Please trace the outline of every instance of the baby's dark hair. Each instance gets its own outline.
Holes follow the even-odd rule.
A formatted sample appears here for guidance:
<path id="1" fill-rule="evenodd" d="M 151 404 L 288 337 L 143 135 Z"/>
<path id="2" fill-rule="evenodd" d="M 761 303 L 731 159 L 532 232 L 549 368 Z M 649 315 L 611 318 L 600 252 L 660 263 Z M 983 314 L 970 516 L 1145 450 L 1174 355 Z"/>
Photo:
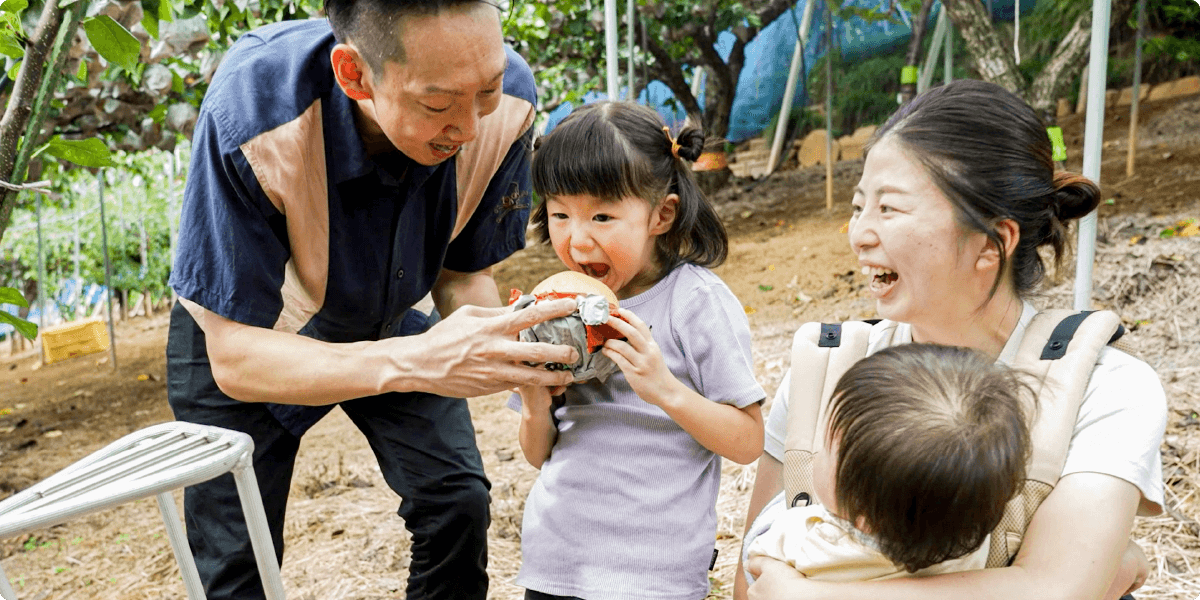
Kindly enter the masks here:
<path id="1" fill-rule="evenodd" d="M 862 527 L 877 540 L 883 554 L 910 573 L 975 551 L 1002 519 L 1006 504 L 1022 489 L 1030 447 L 1029 420 L 1035 400 L 1031 390 L 1015 371 L 969 349 L 929 344 L 909 344 L 887 348 L 856 363 L 838 380 L 829 412 L 827 435 L 837 441 L 836 500 L 839 516 Z"/>
<path id="2" fill-rule="evenodd" d="M 695 182 L 690 165 L 703 152 L 704 134 L 701 128 L 691 123 L 684 126 L 675 141 L 680 146 L 674 150 L 663 121 L 653 109 L 629 102 L 597 102 L 576 109 L 536 144 L 532 166 L 533 187 L 542 200 L 534 209 L 530 217 L 538 238 L 544 243 L 549 242 L 548 217 L 544 200 L 555 196 L 588 194 L 604 201 L 617 202 L 624 198 L 637 197 L 655 205 L 671 192 L 680 196 L 672 229 L 656 239 L 658 258 L 663 268 L 668 269 L 685 262 L 707 267 L 719 266 L 725 259 L 728 251 L 727 232 L 714 209 Z"/>

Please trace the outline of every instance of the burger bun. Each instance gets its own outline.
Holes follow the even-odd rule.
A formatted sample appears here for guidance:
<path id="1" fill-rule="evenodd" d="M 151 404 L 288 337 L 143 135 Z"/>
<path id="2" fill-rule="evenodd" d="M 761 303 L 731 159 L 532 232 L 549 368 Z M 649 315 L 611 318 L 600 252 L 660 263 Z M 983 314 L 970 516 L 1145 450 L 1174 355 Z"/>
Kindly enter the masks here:
<path id="1" fill-rule="evenodd" d="M 592 294 L 604 296 L 612 308 L 616 308 L 620 305 L 614 292 L 602 282 L 579 272 L 567 270 L 550 276 L 534 287 L 531 293 L 535 295 L 539 295 L 550 292 L 554 292 L 578 295 L 587 295 Z"/>

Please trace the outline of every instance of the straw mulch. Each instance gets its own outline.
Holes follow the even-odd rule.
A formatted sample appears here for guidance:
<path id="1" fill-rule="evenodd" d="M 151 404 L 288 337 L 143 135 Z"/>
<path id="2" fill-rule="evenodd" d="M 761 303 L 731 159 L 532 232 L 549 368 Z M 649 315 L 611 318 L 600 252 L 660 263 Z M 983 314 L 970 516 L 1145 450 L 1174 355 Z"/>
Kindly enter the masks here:
<path id="1" fill-rule="evenodd" d="M 1170 413 L 1162 450 L 1167 506 L 1165 516 L 1137 520 L 1134 536 L 1151 561 L 1152 574 L 1137 597 L 1167 600 L 1194 600 L 1200 593 L 1200 499 L 1200 386 L 1196 383 L 1200 370 L 1200 237 L 1161 239 L 1158 235 L 1179 219 L 1122 216 L 1102 221 L 1094 276 L 1096 302 L 1121 313 L 1142 356 L 1159 373 L 1168 393 Z M 335 411 L 304 438 L 294 480 L 285 530 L 288 548 L 282 570 L 289 599 L 303 600 L 401 598 L 409 559 L 409 537 L 395 511 L 399 500 L 385 485 L 368 447 L 341 411 Z M 153 501 L 141 501 L 16 540 L 5 540 L 0 553 L 7 576 L 15 580 L 22 599 L 88 598 L 129 600 L 185 598 L 181 580 Z M 520 565 L 520 526 L 525 497 L 537 474 L 524 460 L 517 443 L 517 415 L 503 406 L 502 395 L 471 400 L 480 446 L 493 487 L 492 522 L 489 539 L 491 599 L 520 599 L 523 590 L 510 583 Z M 729 597 L 754 469 L 726 462 L 718 506 L 718 561 L 711 577 L 713 598 Z M 772 395 L 786 366 L 787 350 L 795 320 L 756 323 L 754 331 L 756 364 L 765 387 Z M 866 317 L 871 303 L 849 293 L 840 300 L 839 316 Z M 1072 283 L 1069 276 L 1038 302 L 1043 305 L 1070 306 Z"/>

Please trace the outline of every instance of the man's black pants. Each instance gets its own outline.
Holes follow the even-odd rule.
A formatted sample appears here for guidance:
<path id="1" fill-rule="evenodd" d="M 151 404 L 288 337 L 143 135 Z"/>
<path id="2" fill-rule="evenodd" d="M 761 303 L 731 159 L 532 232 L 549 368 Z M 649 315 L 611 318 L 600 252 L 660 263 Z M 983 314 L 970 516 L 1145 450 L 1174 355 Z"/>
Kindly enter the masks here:
<path id="1" fill-rule="evenodd" d="M 398 512 L 412 536 L 412 556 L 406 597 L 412 600 L 437 599 L 485 599 L 488 582 L 486 571 L 486 532 L 489 522 L 489 482 L 485 477 L 466 400 L 417 393 L 391 394 L 343 402 L 340 406 L 369 441 L 387 484 L 402 498 Z M 254 439 L 254 469 L 278 559 L 282 562 L 285 508 L 299 440 L 270 413 L 266 404 L 235 401 L 218 390 L 209 369 L 204 335 L 186 310 L 177 304 L 172 311 L 167 349 L 169 402 L 178 420 L 223 427 L 248 433 Z M 265 598 L 233 476 L 228 474 L 185 490 L 185 515 L 188 537 L 209 600 L 249 600 Z"/>

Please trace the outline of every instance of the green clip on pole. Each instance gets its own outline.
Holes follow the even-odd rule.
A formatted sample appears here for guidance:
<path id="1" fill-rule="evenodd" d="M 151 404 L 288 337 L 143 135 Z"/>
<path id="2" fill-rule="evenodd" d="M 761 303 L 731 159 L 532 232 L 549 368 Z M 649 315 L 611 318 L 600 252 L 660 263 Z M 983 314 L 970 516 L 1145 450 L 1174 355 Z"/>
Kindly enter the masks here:
<path id="1" fill-rule="evenodd" d="M 900 80 L 901 85 L 910 84 L 917 84 L 919 76 L 918 71 L 918 67 L 914 65 L 909 65 L 902 68 Z"/>
<path id="2" fill-rule="evenodd" d="M 1065 161 L 1067 157 L 1065 144 L 1062 131 L 1060 127 L 1055 126 L 1047 128 L 1048 135 L 1052 145 L 1052 159 L 1057 162 Z"/>

